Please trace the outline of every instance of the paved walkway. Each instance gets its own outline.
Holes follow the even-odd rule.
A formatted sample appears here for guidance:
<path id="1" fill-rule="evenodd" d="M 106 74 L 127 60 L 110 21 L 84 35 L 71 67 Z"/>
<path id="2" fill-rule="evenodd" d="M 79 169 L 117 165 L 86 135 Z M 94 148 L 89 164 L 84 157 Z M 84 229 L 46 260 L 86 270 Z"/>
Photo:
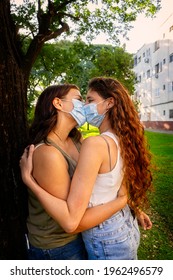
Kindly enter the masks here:
<path id="1" fill-rule="evenodd" d="M 147 128 L 144 130 L 148 131 L 162 133 L 169 134 L 173 134 L 173 130 L 159 130 Z"/>

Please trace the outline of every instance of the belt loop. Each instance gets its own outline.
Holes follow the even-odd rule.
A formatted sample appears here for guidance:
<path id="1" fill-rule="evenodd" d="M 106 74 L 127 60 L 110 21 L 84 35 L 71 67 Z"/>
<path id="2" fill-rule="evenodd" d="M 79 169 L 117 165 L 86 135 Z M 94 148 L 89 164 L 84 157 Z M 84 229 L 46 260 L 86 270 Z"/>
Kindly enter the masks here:
<path id="1" fill-rule="evenodd" d="M 101 229 L 103 228 L 103 223 L 101 223 L 97 226 Z"/>
<path id="2" fill-rule="evenodd" d="M 124 215 L 124 209 L 121 209 L 121 211 L 124 218 L 125 213 Z"/>

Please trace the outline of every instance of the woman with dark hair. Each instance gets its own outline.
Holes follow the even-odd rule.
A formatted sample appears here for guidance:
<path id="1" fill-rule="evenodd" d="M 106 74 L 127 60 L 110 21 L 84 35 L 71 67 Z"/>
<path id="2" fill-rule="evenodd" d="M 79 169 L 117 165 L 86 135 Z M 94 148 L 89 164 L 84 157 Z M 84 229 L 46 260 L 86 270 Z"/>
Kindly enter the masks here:
<path id="1" fill-rule="evenodd" d="M 31 175 L 32 164 L 31 162 L 33 146 L 31 146 L 28 160 L 25 152 L 22 158 L 22 176 L 25 183 L 35 194 L 43 205 L 47 212 L 69 233 L 81 231 L 89 259 L 137 259 L 137 251 L 139 244 L 140 236 L 137 222 L 136 215 L 143 219 L 144 217 L 144 227 L 151 228 L 151 224 L 147 216 L 143 212 L 140 217 L 140 209 L 146 205 L 147 199 L 146 192 L 150 190 L 152 178 L 150 168 L 150 157 L 144 136 L 144 130 L 141 124 L 137 113 L 127 91 L 120 82 L 114 79 L 101 77 L 92 79 L 89 83 L 86 101 L 84 108 L 86 119 L 88 123 L 99 128 L 100 135 L 87 138 L 83 141 L 77 166 L 72 179 L 70 190 L 66 198 L 61 198 L 46 192 L 44 179 L 39 185 L 33 178 L 38 179 Z M 100 205 L 105 206 L 109 203 L 117 201 L 114 198 L 120 199 L 124 196 L 118 198 L 117 195 L 121 185 L 127 186 L 129 199 L 124 208 L 120 207 L 119 211 L 96 226 L 81 229 L 79 224 L 85 212 L 89 210 L 93 210 Z M 68 112 L 62 109 L 63 99 L 62 97 L 58 101 L 57 109 L 63 112 Z M 63 130 L 57 129 L 58 137 L 63 134 Z M 102 216 L 102 213 L 98 211 L 98 216 Z M 80 111 L 83 112 L 83 106 Z"/>
<path id="2" fill-rule="evenodd" d="M 62 200 L 66 200 L 69 192 L 69 187 L 78 159 L 81 142 L 81 134 L 76 127 L 84 124 L 86 120 L 82 99 L 78 86 L 67 84 L 65 85 L 57 85 L 46 88 L 39 97 L 36 106 L 34 120 L 30 129 L 30 142 L 35 145 L 33 160 L 33 177 L 39 185 L 46 191 Z M 50 216 L 44 209 L 42 205 L 32 191 L 33 190 L 29 190 L 29 215 L 27 220 L 28 236 L 29 243 L 28 256 L 29 259 L 69 259 L 86 259 L 87 256 L 81 234 L 72 234 L 66 233 L 59 223 Z M 104 205 L 87 210 L 79 226 L 82 229 L 87 229 L 98 224 L 120 209 L 125 205 L 127 198 L 122 196 L 107 205 L 109 206 Z"/>

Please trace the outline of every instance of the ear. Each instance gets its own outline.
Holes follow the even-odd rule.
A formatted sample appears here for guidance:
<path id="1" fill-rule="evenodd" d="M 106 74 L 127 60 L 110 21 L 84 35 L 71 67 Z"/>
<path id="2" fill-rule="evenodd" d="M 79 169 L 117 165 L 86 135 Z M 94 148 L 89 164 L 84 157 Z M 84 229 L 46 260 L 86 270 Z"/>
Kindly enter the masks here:
<path id="1" fill-rule="evenodd" d="M 114 98 L 113 97 L 109 97 L 111 98 L 108 98 L 107 102 L 108 100 L 108 104 L 106 105 L 108 105 L 108 109 L 112 108 L 114 106 L 115 102 Z"/>
<path id="2" fill-rule="evenodd" d="M 55 97 L 52 102 L 53 105 L 56 109 L 61 110 L 62 110 L 62 103 L 60 99 L 56 97 Z"/>

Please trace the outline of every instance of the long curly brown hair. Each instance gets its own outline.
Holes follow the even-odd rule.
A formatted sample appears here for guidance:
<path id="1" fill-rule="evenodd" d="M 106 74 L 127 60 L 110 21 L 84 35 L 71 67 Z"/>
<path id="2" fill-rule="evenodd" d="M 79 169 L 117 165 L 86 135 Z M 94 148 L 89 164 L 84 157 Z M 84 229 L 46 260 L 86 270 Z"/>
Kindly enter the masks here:
<path id="1" fill-rule="evenodd" d="M 147 191 L 151 189 L 152 190 L 151 158 L 151 156 L 146 139 L 144 135 L 144 130 L 143 126 L 140 121 L 138 114 L 127 90 L 120 82 L 112 78 L 98 77 L 91 80 L 88 85 L 88 89 L 96 91 L 101 97 L 105 99 L 113 96 L 115 104 L 107 113 L 112 127 L 119 139 L 119 143 L 124 165 L 124 180 L 128 186 L 129 192 L 129 203 L 132 208 L 136 211 L 139 207 L 146 208 L 149 204 L 148 205 Z"/>
<path id="2" fill-rule="evenodd" d="M 79 89 L 76 85 L 70 84 L 62 84 L 60 85 L 53 85 L 46 88 L 41 94 L 38 98 L 35 110 L 34 119 L 29 131 L 30 139 L 30 143 L 35 144 L 39 143 L 43 140 L 46 144 L 47 142 L 47 137 L 49 133 L 54 127 L 56 124 L 58 117 L 58 111 L 53 105 L 53 101 L 55 97 L 62 98 L 63 98 L 67 95 L 71 88 L 72 89 Z M 73 128 L 69 134 L 69 136 L 75 140 L 75 141 L 79 141 L 81 138 L 81 134 L 80 132 L 77 128 Z"/>

